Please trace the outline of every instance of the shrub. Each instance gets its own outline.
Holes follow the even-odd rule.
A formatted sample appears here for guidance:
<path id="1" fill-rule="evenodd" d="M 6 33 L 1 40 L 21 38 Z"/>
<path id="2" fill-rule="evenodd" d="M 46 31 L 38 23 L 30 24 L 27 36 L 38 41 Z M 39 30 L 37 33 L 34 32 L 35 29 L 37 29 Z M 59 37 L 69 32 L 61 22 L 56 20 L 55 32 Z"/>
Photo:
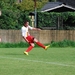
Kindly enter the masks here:
<path id="1" fill-rule="evenodd" d="M 75 47 L 75 41 L 67 40 L 62 40 L 64 41 L 54 42 L 54 40 L 51 44 L 51 47 Z"/>
<path id="2" fill-rule="evenodd" d="M 57 42 L 53 41 L 50 43 L 50 47 L 75 47 L 75 41 L 68 40 L 65 40 Z M 25 42 L 13 43 L 2 43 L 1 41 L 0 46 L 0 48 L 24 48 L 29 46 L 29 44 Z M 35 46 L 35 47 L 39 47 L 36 43 Z M 49 44 L 44 44 L 47 45 Z"/>
<path id="3" fill-rule="evenodd" d="M 1 41 L 0 46 L 0 48 L 24 48 L 29 46 L 29 44 L 25 42 L 13 43 L 2 43 Z M 35 47 L 37 47 L 39 46 L 35 44 Z"/>

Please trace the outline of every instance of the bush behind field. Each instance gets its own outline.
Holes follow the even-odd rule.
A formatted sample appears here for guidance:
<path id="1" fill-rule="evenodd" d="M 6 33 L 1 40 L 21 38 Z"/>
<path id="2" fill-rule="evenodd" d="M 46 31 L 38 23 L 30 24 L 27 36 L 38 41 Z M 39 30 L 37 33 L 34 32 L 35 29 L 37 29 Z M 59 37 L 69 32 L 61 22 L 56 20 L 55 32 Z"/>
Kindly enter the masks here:
<path id="1" fill-rule="evenodd" d="M 24 42 L 21 42 L 17 43 L 0 43 L 0 48 L 18 48 L 27 47 L 28 45 L 28 44 Z"/>
<path id="2" fill-rule="evenodd" d="M 67 40 L 62 40 L 64 41 L 60 41 L 58 42 L 52 41 L 50 44 L 51 47 L 75 47 L 75 41 Z M 29 46 L 29 44 L 25 42 L 13 43 L 5 43 L 1 42 L 0 44 L 0 48 L 24 48 Z M 35 44 L 35 47 L 39 47 L 39 46 Z M 47 44 L 46 44 L 44 45 L 49 45 Z"/>
<path id="3" fill-rule="evenodd" d="M 0 44 L 0 48 L 24 48 L 29 46 L 29 44 L 25 42 L 13 43 L 5 43 L 1 42 Z M 38 47 L 36 44 L 35 47 Z"/>
<path id="4" fill-rule="evenodd" d="M 65 40 L 57 42 L 52 41 L 51 43 L 51 47 L 75 47 L 75 41 L 68 40 Z"/>

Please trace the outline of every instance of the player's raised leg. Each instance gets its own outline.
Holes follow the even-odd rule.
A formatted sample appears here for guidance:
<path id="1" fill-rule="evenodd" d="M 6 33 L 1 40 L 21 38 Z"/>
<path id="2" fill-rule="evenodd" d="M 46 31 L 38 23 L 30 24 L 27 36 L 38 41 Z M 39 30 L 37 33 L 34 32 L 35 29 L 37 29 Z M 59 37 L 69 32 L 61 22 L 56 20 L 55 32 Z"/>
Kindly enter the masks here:
<path id="1" fill-rule="evenodd" d="M 46 51 L 50 46 L 51 45 L 45 46 L 45 45 L 41 43 L 35 38 L 34 41 L 34 43 L 35 41 L 37 45 L 45 49 Z"/>

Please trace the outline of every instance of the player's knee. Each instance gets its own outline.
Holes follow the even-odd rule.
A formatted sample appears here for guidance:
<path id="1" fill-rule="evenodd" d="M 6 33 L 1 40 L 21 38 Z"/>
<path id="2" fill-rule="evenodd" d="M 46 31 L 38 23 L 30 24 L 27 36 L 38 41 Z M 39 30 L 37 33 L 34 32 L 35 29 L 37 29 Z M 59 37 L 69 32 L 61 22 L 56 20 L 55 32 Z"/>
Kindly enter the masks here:
<path id="1" fill-rule="evenodd" d="M 32 44 L 30 45 L 34 47 L 36 45 Z"/>
<path id="2" fill-rule="evenodd" d="M 38 41 L 35 37 L 34 42 L 38 42 Z"/>

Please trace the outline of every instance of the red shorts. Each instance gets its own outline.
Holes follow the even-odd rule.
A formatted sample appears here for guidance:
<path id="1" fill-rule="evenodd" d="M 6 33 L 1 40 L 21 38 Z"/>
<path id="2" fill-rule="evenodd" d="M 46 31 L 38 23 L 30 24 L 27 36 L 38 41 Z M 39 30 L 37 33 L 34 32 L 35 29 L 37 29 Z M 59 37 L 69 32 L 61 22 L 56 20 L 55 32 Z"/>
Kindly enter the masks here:
<path id="1" fill-rule="evenodd" d="M 30 35 L 31 36 L 27 36 L 26 38 L 29 42 L 30 43 L 34 43 L 34 37 Z"/>

